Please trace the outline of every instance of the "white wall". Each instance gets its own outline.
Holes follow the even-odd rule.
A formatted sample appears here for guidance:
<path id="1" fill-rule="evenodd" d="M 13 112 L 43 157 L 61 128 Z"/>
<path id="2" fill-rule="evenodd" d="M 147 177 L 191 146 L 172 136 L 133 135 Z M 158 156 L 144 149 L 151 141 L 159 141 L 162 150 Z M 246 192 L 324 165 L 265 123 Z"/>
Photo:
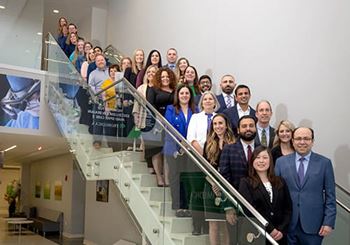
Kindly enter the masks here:
<path id="1" fill-rule="evenodd" d="M 81 214 L 84 210 L 85 195 L 81 194 L 81 192 L 85 193 L 85 183 L 77 178 L 81 178 L 73 173 L 73 162 L 71 154 L 66 154 L 58 157 L 46 159 L 41 161 L 30 164 L 30 189 L 28 193 L 30 196 L 29 206 L 35 206 L 60 211 L 64 213 L 64 220 L 63 235 L 70 237 L 71 236 L 83 236 L 84 229 L 83 225 L 84 215 L 77 216 L 76 213 Z M 54 199 L 54 187 L 55 181 L 61 181 L 62 185 L 62 200 L 60 201 Z M 49 200 L 44 199 L 44 188 L 47 182 L 51 187 L 51 196 Z M 35 185 L 37 182 L 41 182 L 41 197 L 37 199 L 34 195 Z M 77 205 L 78 202 L 82 205 Z"/>
<path id="2" fill-rule="evenodd" d="M 91 244 L 108 245 L 113 244 L 121 239 L 136 243 L 137 244 L 141 244 L 141 238 L 140 234 L 131 220 L 129 215 L 120 199 L 120 191 L 113 185 L 111 181 L 109 183 L 109 200 L 107 203 L 103 202 L 96 202 L 96 181 L 88 181 L 86 184 L 86 195 L 85 218 L 85 244 Z"/>
<path id="3" fill-rule="evenodd" d="M 7 210 L 9 205 L 7 201 L 5 201 L 3 197 L 4 197 L 5 194 L 7 189 L 7 185 L 14 180 L 20 181 L 20 169 L 18 168 L 14 169 L 1 169 L 0 172 L 0 212 L 1 214 L 4 210 L 6 214 L 8 214 Z"/>
<path id="4" fill-rule="evenodd" d="M 345 0 L 327 1 L 314 0 L 308 1 L 284 1 L 270 0 L 264 1 L 252 0 L 248 1 L 228 0 L 159 1 L 153 0 L 146 1 L 136 0 L 123 1 L 109 0 L 109 6 L 107 43 L 112 44 L 127 55 L 131 55 L 135 48 L 144 48 L 147 54 L 153 48 L 159 49 L 164 55 L 168 47 L 177 47 L 180 56 L 185 56 L 190 59 L 190 63 L 197 67 L 200 74 L 209 73 L 217 84 L 221 76 L 227 73 L 234 74 L 239 83 L 245 83 L 251 87 L 252 95 L 251 104 L 253 108 L 260 99 L 269 99 L 272 103 L 275 114 L 273 124 L 283 119 L 289 119 L 297 125 L 305 125 L 314 127 L 316 138 L 314 150 L 333 159 L 338 182 L 350 189 L 350 145 L 350 139 L 347 127 L 350 123 L 350 116 L 348 112 L 350 84 L 348 80 L 350 73 L 348 66 L 350 62 L 350 16 L 347 11 L 350 7 L 350 2 Z"/>

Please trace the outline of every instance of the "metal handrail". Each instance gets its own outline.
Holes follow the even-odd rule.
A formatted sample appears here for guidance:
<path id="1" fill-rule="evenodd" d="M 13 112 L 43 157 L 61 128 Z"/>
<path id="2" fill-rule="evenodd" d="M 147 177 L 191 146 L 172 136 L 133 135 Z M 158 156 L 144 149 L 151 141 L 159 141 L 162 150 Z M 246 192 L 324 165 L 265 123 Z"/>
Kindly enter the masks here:
<path id="1" fill-rule="evenodd" d="M 344 192 L 349 196 L 350 196 L 350 192 L 345 188 L 339 184 L 338 183 L 334 183 L 336 184 L 336 188 L 337 187 Z"/>
<path id="2" fill-rule="evenodd" d="M 115 86 L 121 83 L 125 84 L 134 97 L 139 101 L 142 101 L 142 104 L 146 106 L 146 109 L 152 113 L 155 117 L 158 123 L 162 125 L 169 134 L 176 142 L 178 144 L 182 146 L 184 150 L 201 170 L 206 174 L 212 178 L 213 182 L 220 187 L 224 194 L 234 203 L 238 202 L 230 195 L 235 196 L 256 219 L 266 228 L 269 224 L 267 220 L 232 186 L 226 179 L 222 177 L 212 165 L 208 163 L 206 159 L 196 151 L 178 131 L 153 107 L 131 84 L 127 79 L 123 78 L 94 94 L 95 97 L 99 96 L 102 93 L 110 88 Z M 265 237 L 273 244 L 278 244 L 268 233 L 264 233 Z M 261 227 L 253 222 L 249 217 L 247 217 L 253 225 L 257 227 Z M 93 98 L 96 100 L 98 98 Z M 241 211 L 243 211 L 240 206 Z M 215 178 L 211 177 L 215 176 Z M 242 212 L 245 216 L 244 212 Z"/>
<path id="3" fill-rule="evenodd" d="M 347 212 L 350 213 L 350 208 L 344 204 L 344 203 L 337 199 L 336 200 L 337 204 L 341 207 Z M 337 188 L 338 188 L 348 196 L 350 196 L 350 192 L 346 189 L 340 185 L 336 183 L 335 184 Z"/>

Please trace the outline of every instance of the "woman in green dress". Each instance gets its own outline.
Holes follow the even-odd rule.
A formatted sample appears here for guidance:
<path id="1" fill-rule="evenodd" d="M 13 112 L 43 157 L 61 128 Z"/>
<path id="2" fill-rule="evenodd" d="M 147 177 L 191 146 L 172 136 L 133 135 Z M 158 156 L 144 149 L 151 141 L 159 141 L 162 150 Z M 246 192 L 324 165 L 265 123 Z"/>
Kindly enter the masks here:
<path id="1" fill-rule="evenodd" d="M 211 245 L 215 245 L 220 244 L 220 231 L 224 234 L 223 244 L 229 244 L 229 238 L 226 224 L 226 220 L 225 213 L 221 204 L 221 194 L 219 188 L 215 184 L 211 184 L 206 180 L 203 196 L 204 202 L 205 218 L 209 223 L 209 237 Z M 236 141 L 232 131 L 227 118 L 224 114 L 216 114 L 213 118 L 211 122 L 211 126 L 208 135 L 207 140 L 204 146 L 203 155 L 207 160 L 218 172 L 219 167 L 220 169 L 219 162 L 220 156 L 223 148 L 225 144 L 232 144 Z"/>

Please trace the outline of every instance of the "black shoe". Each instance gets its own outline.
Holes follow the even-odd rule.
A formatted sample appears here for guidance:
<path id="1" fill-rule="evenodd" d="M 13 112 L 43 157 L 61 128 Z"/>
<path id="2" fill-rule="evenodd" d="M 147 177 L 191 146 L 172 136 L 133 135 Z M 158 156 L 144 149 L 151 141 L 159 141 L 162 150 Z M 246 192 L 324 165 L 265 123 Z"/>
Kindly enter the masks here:
<path id="1" fill-rule="evenodd" d="M 178 217 L 187 217 L 185 215 L 185 211 L 183 209 L 180 209 L 176 210 L 175 216 Z"/>
<path id="2" fill-rule="evenodd" d="M 196 227 L 195 226 L 192 232 L 192 235 L 197 236 L 201 235 L 201 227 L 199 226 Z"/>
<path id="3" fill-rule="evenodd" d="M 185 216 L 183 217 L 192 217 L 192 212 L 190 210 L 186 209 L 184 210 L 183 211 Z"/>

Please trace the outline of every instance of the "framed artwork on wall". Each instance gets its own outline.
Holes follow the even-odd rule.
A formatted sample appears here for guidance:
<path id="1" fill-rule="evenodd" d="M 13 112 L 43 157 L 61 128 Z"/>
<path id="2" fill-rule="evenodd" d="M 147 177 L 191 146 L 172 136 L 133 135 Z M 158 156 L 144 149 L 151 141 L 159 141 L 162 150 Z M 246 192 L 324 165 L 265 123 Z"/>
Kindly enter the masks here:
<path id="1" fill-rule="evenodd" d="M 41 183 L 40 182 L 36 182 L 35 187 L 34 194 L 35 198 L 40 198 L 41 196 Z"/>
<path id="2" fill-rule="evenodd" d="M 62 199 L 62 182 L 60 181 L 56 181 L 54 187 L 54 199 L 58 201 L 61 201 Z"/>
<path id="3" fill-rule="evenodd" d="M 44 199 L 50 200 L 50 194 L 51 188 L 50 187 L 50 183 L 46 183 L 44 187 Z"/>
<path id="4" fill-rule="evenodd" d="M 96 182 L 96 201 L 103 202 L 108 202 L 109 192 L 109 180 L 99 180 L 97 181 Z"/>

